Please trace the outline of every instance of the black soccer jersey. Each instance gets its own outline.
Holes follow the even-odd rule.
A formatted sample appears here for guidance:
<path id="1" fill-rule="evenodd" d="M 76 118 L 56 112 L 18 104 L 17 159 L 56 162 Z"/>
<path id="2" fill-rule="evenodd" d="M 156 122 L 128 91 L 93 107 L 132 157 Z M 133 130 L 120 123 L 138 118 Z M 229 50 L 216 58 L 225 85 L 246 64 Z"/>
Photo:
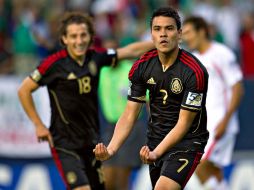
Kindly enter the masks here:
<path id="1" fill-rule="evenodd" d="M 35 81 L 40 85 L 46 85 L 48 89 L 50 99 L 51 111 L 51 119 L 50 130 L 54 140 L 55 146 L 60 146 L 69 149 L 76 149 L 88 146 L 93 146 L 98 142 L 99 132 L 98 109 L 97 93 L 99 74 L 101 67 L 107 65 L 115 65 L 117 56 L 115 50 L 110 49 L 97 51 L 90 49 L 87 51 L 84 63 L 80 65 L 71 58 L 66 49 L 63 49 L 45 59 L 30 76 Z"/>
<path id="2" fill-rule="evenodd" d="M 192 124 L 188 133 L 184 136 L 183 140 L 176 145 L 175 148 L 179 148 L 188 146 L 196 150 L 196 147 L 200 147 L 204 148 L 208 138 L 208 132 L 206 128 L 207 119 L 205 106 L 208 80 L 208 74 L 205 68 L 196 57 L 184 50 L 180 49 L 176 61 L 168 69 L 164 70 L 158 56 L 157 50 L 152 50 L 146 53 L 138 60 L 134 64 L 129 73 L 130 87 L 128 95 L 128 99 L 131 101 L 141 102 L 145 102 L 146 91 L 149 90 L 150 118 L 149 118 L 147 135 L 148 139 L 148 146 L 152 149 L 154 149 L 177 123 L 179 116 L 180 109 L 184 109 L 198 113 Z"/>

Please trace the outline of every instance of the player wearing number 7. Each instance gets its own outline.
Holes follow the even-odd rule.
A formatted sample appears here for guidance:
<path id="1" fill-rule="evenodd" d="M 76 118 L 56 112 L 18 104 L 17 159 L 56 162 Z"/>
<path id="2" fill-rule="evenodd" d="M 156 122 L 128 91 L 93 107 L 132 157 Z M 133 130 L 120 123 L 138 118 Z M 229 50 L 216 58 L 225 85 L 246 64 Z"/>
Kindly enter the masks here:
<path id="1" fill-rule="evenodd" d="M 144 163 L 149 164 L 150 175 L 153 188 L 157 190 L 178 190 L 183 189 L 199 162 L 202 155 L 209 136 L 206 126 L 207 121 L 206 110 L 205 106 L 208 80 L 208 74 L 205 68 L 195 56 L 179 47 L 179 41 L 181 37 L 181 23 L 178 13 L 173 9 L 169 7 L 157 9 L 153 14 L 150 22 L 152 39 L 156 48 L 144 54 L 139 60 L 135 62 L 129 73 L 130 86 L 126 108 L 116 125 L 113 137 L 107 147 L 101 143 L 97 144 L 94 150 L 96 158 L 103 161 L 110 158 L 121 146 L 129 134 L 138 115 L 142 105 L 145 101 L 146 90 L 149 90 L 150 119 L 149 117 L 147 136 L 147 145 L 140 150 L 140 157 Z"/>
<path id="2" fill-rule="evenodd" d="M 69 13 L 64 16 L 60 30 L 60 40 L 64 46 L 63 49 L 44 59 L 31 75 L 24 80 L 18 92 L 20 100 L 27 114 L 36 127 L 36 134 L 39 141 L 49 141 L 54 159 L 57 163 L 58 169 L 66 183 L 67 189 L 84 190 L 94 189 L 95 190 L 104 190 L 104 184 L 100 169 L 101 163 L 96 161 L 92 150 L 99 140 L 99 128 L 98 111 L 97 92 L 99 75 L 100 69 L 104 66 L 113 66 L 117 63 L 117 59 L 132 58 L 137 57 L 154 47 L 152 42 L 139 42 L 131 44 L 125 47 L 114 50 L 112 49 L 98 51 L 90 48 L 94 36 L 93 23 L 89 17 L 79 13 Z M 43 85 L 47 86 L 49 94 L 52 113 L 50 128 L 45 127 L 36 110 L 34 104 L 31 93 Z"/>

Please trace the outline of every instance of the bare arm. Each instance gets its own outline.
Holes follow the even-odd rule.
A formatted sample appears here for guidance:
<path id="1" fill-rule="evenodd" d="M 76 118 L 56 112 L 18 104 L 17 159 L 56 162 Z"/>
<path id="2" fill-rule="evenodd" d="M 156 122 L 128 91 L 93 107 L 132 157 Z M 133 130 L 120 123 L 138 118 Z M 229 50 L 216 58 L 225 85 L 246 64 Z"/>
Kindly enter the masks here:
<path id="1" fill-rule="evenodd" d="M 226 130 L 228 123 L 230 119 L 234 113 L 238 108 L 240 104 L 243 94 L 244 94 L 243 85 L 241 81 L 240 81 L 233 85 L 232 88 L 232 96 L 230 101 L 229 104 L 227 111 L 222 121 L 221 121 L 216 129 L 216 133 L 215 138 L 217 139 L 221 138 Z"/>
<path id="2" fill-rule="evenodd" d="M 27 77 L 22 83 L 19 89 L 18 90 L 18 95 L 21 103 L 26 113 L 35 126 L 42 125 L 42 122 L 35 108 L 34 102 L 32 96 L 32 92 L 33 92 L 39 88 L 38 84 L 34 82 L 31 78 Z"/>
<path id="3" fill-rule="evenodd" d="M 101 143 L 100 143 L 95 147 L 94 152 L 96 156 L 97 159 L 102 161 L 110 158 L 120 147 L 124 142 L 130 133 L 137 118 L 141 109 L 142 105 L 143 104 L 131 101 L 128 101 L 125 110 L 119 119 L 115 127 L 114 133 L 112 138 L 108 146 L 107 147 Z"/>
<path id="4" fill-rule="evenodd" d="M 118 60 L 125 59 L 127 59 L 136 58 L 140 56 L 144 53 L 156 47 L 154 45 L 152 42 L 153 41 L 145 41 L 143 42 L 138 42 L 132 43 L 124 47 L 120 48 L 117 49 Z"/>
<path id="5" fill-rule="evenodd" d="M 39 85 L 35 82 L 29 77 L 27 77 L 22 83 L 19 89 L 18 90 L 18 95 L 21 103 L 25 111 L 29 118 L 33 123 L 36 127 L 36 134 L 39 141 L 42 140 L 48 140 L 52 148 L 53 146 L 53 142 L 50 134 L 48 130 L 43 123 L 36 110 L 32 95 L 33 92 L 38 89 Z"/>
<path id="6" fill-rule="evenodd" d="M 178 121 L 174 128 L 168 133 L 157 147 L 152 151 L 151 152 L 147 146 L 142 147 L 140 153 L 141 158 L 144 163 L 148 163 L 153 162 L 158 158 L 162 156 L 165 152 L 174 146 L 179 142 L 181 141 L 181 140 L 188 131 L 197 113 L 181 109 L 180 112 Z"/>

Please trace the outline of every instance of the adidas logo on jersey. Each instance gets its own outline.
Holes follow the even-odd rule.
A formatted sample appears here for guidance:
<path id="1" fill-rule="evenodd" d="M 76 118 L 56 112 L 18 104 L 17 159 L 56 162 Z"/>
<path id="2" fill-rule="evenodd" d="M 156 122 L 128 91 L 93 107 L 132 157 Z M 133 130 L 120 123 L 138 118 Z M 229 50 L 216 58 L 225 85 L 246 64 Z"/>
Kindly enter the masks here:
<path id="1" fill-rule="evenodd" d="M 147 84 L 156 84 L 152 76 L 147 82 Z"/>
<path id="2" fill-rule="evenodd" d="M 70 80 L 77 79 L 77 76 L 72 72 L 68 75 L 67 79 Z"/>

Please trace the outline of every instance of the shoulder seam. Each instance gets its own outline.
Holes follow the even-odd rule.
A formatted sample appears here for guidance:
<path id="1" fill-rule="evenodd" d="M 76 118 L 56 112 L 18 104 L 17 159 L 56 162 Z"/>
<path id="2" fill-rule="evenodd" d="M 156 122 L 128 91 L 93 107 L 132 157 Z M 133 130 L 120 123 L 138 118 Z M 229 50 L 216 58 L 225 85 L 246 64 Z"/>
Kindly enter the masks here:
<path id="1" fill-rule="evenodd" d="M 51 55 L 44 60 L 42 62 L 38 67 L 38 69 L 40 73 L 41 74 L 43 74 L 41 75 L 45 74 L 48 69 L 57 61 L 63 58 L 67 57 L 68 54 L 66 49 L 62 50 L 61 50 Z"/>
<path id="2" fill-rule="evenodd" d="M 139 64 L 144 62 L 150 59 L 151 58 L 152 58 L 158 55 L 157 50 L 155 49 L 153 50 L 148 52 L 141 56 L 139 60 L 138 58 L 137 62 L 136 60 L 132 67 L 129 73 L 129 79 L 132 77 L 136 69 L 138 68 Z"/>
<path id="3" fill-rule="evenodd" d="M 202 69 L 195 59 L 183 51 L 182 52 L 182 53 L 180 57 L 180 61 L 182 62 L 193 70 L 196 76 L 197 82 L 197 90 L 203 90 L 205 86 L 205 80 L 204 73 Z"/>

